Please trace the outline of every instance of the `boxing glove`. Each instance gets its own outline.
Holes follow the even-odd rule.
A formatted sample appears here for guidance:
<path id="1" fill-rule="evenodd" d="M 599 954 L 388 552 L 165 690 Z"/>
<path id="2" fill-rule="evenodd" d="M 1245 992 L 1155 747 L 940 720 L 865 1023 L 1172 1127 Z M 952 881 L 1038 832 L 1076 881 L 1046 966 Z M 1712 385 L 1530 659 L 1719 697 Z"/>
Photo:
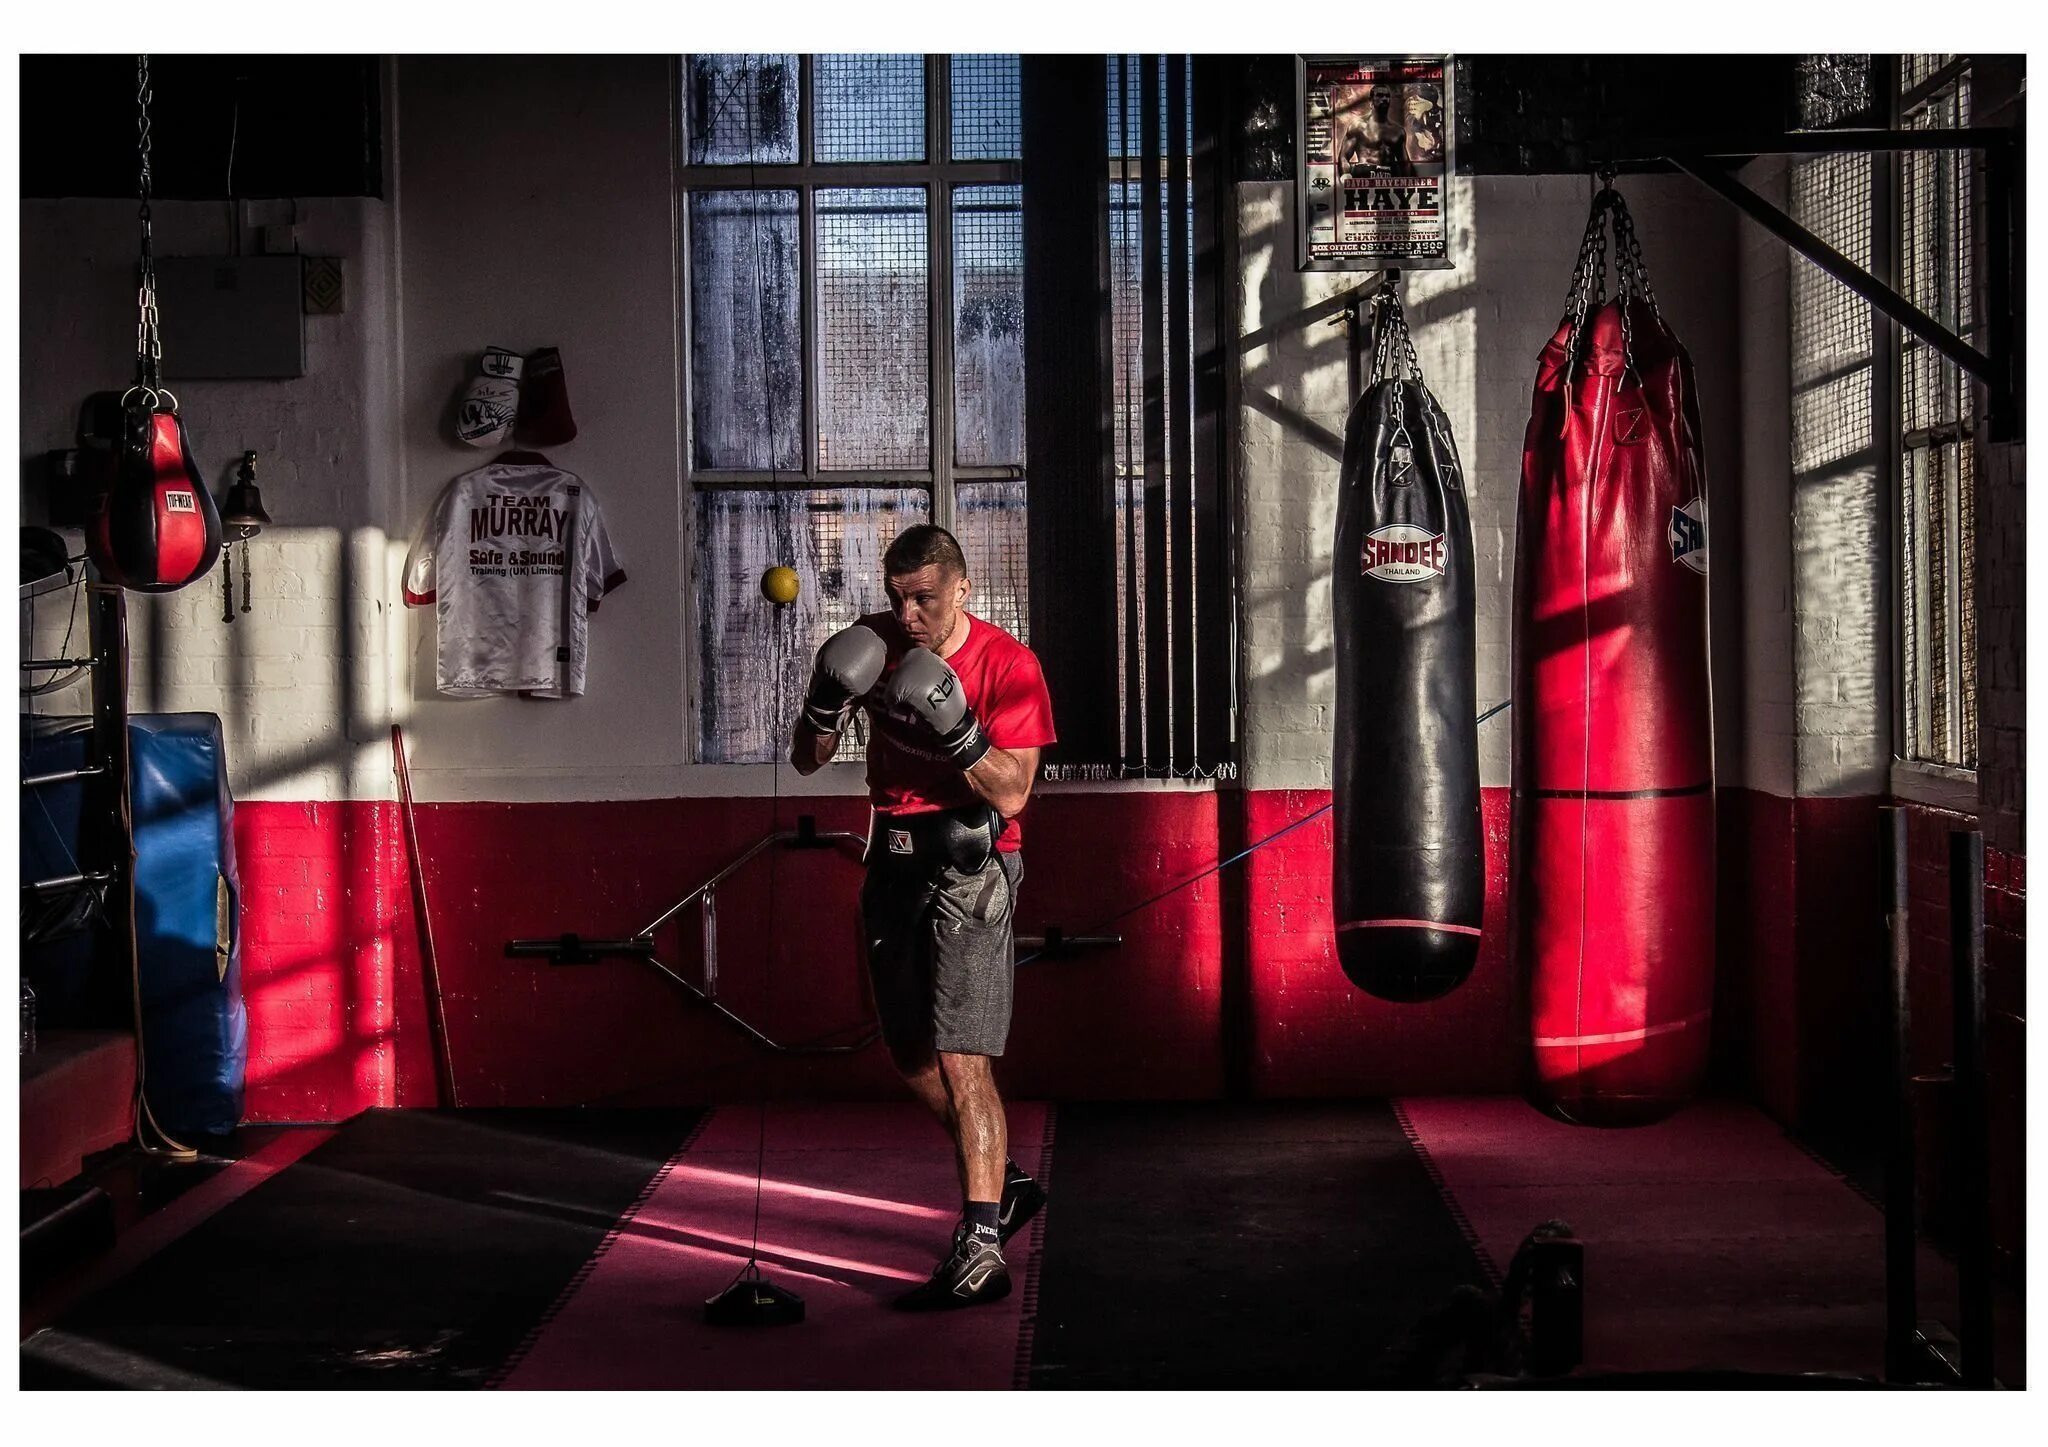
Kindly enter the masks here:
<path id="1" fill-rule="evenodd" d="M 925 648 L 915 647 L 907 652 L 878 694 L 876 706 L 879 717 L 895 736 L 917 749 L 947 759 L 965 771 L 981 760 L 992 746 L 967 701 L 958 676 L 940 657 Z"/>
<path id="2" fill-rule="evenodd" d="M 479 364 L 479 375 L 471 381 L 459 406 L 457 428 L 459 440 L 476 447 L 485 448 L 499 445 L 509 434 L 519 410 L 521 377 L 525 364 L 520 354 L 493 346 L 484 353 Z"/>
<path id="3" fill-rule="evenodd" d="M 541 348 L 528 356 L 521 388 L 517 421 L 515 425 L 516 439 L 527 447 L 542 448 L 564 445 L 577 437 L 577 427 L 570 408 L 562 364 L 558 348 Z"/>
<path id="4" fill-rule="evenodd" d="M 821 736 L 842 733 L 854 702 L 873 688 L 886 663 L 886 646 L 878 634 L 864 625 L 855 624 L 829 637 L 818 653 L 803 709 L 804 720 Z"/>

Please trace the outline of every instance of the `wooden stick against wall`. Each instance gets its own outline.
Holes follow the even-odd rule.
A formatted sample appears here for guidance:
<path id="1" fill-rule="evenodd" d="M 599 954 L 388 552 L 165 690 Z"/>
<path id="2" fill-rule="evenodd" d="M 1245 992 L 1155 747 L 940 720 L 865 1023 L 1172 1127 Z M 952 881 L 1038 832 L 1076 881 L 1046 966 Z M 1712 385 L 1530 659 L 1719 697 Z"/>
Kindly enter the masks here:
<path id="1" fill-rule="evenodd" d="M 434 943 L 423 870 L 416 829 L 408 766 L 401 725 L 392 725 L 392 745 L 407 845 L 408 871 L 417 922 L 425 982 L 431 1007 L 429 1023 L 432 1034 L 440 1097 L 450 1108 L 459 1106 Z"/>

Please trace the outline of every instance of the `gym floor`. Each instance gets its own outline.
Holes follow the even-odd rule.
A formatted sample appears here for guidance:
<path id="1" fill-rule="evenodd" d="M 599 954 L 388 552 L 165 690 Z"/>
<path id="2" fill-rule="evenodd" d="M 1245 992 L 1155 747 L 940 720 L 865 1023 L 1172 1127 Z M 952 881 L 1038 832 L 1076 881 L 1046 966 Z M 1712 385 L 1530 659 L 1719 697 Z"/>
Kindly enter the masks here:
<path id="1" fill-rule="evenodd" d="M 952 1226 L 957 1193 L 943 1140 L 913 1105 L 852 1104 L 671 1111 L 371 1111 L 338 1128 L 244 1130 L 230 1160 L 154 1170 L 183 1174 L 99 1262 L 24 1299 L 24 1386 L 651 1388 L 1345 1387 L 1454 1384 L 1489 1365 L 1460 1342 L 1449 1308 L 1460 1287 L 1490 1290 L 1531 1226 L 1567 1220 L 1585 1247 L 1585 1374 L 1696 1371 L 1881 1375 L 1884 1320 L 1882 1216 L 1864 1193 L 1749 1107 L 1707 1100 L 1659 1125 L 1621 1133 L 1572 1129 L 1507 1098 L 1414 1098 L 1334 1103 L 1013 1105 L 1012 1155 L 1051 1189 L 1050 1205 L 1010 1246 L 1019 1289 L 1003 1303 L 935 1318 L 890 1312 L 887 1298 L 925 1276 Z M 701 1311 L 750 1258 L 807 1303 L 802 1325 L 753 1331 L 707 1326 Z M 1954 1320 L 1953 1264 L 1921 1248 L 1921 1314 Z M 2024 1384 L 2018 1304 L 2000 1298 L 2000 1380 Z M 101 1172 L 138 1191 L 132 1161 Z"/>

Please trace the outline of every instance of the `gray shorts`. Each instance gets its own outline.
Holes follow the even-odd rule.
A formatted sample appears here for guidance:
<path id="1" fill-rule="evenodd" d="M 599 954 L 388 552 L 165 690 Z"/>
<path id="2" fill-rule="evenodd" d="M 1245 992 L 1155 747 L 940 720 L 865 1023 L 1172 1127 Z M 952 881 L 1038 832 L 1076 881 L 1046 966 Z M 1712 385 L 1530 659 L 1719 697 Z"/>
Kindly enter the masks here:
<path id="1" fill-rule="evenodd" d="M 1019 853 L 997 851 L 994 859 L 974 874 L 941 865 L 936 884 L 917 884 L 885 869 L 870 868 L 861 895 L 861 913 L 875 1000 L 885 1039 L 893 1048 L 929 1042 L 939 1051 L 997 1057 L 1004 1053 L 1011 1016 L 1014 963 L 1013 912 L 1023 867 Z"/>

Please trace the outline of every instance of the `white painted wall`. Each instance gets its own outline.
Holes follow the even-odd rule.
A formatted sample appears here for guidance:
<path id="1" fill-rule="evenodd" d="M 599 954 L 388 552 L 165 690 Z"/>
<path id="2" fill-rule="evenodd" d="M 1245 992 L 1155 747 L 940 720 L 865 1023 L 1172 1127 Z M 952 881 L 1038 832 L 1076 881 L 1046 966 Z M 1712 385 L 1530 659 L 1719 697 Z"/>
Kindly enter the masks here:
<path id="1" fill-rule="evenodd" d="M 1295 271 L 1291 183 L 1250 183 L 1239 186 L 1243 333 L 1282 326 L 1282 336 L 1245 356 L 1242 442 L 1245 490 L 1246 783 L 1253 788 L 1329 788 L 1334 681 L 1329 587 L 1341 440 L 1350 401 L 1343 330 L 1325 323 L 1286 328 L 1288 317 L 1361 279 L 1357 275 Z M 1404 274 L 1403 297 L 1423 372 L 1449 416 L 1467 472 L 1475 550 L 1478 695 L 1482 709 L 1508 697 L 1511 683 L 1510 631 L 1515 507 L 1523 439 L 1537 356 L 1560 318 L 1592 191 L 1584 178 L 1487 178 L 1453 182 L 1455 269 Z M 1700 388 L 1711 502 L 1742 459 L 1737 369 L 1738 295 L 1732 212 L 1687 177 L 1630 179 L 1624 183 L 1661 307 L 1693 354 Z M 1714 547 L 1716 677 L 1738 664 L 1739 564 Z M 1510 717 L 1504 712 L 1481 728 L 1481 783 L 1490 787 L 1509 783 Z M 1739 695 L 1732 688 L 1716 700 L 1719 736 L 1732 739 L 1740 729 Z"/>
<path id="2" fill-rule="evenodd" d="M 348 260 L 348 314 L 308 320 L 311 375 L 289 383 L 194 383 L 184 391 L 196 452 L 217 484 L 245 446 L 262 452 L 265 495 L 281 524 L 256 544 L 256 612 L 222 625 L 216 579 L 165 601 L 136 600 L 136 707 L 208 709 L 224 716 L 239 795 L 299 799 L 391 796 L 388 723 L 405 723 L 419 798 L 522 800 L 863 792 L 859 765 L 835 766 L 808 780 L 764 765 L 689 765 L 690 548 L 678 456 L 681 426 L 668 60 L 658 57 L 417 57 L 393 65 L 393 200 L 303 202 L 304 247 Z M 443 700 L 432 692 L 430 611 L 399 608 L 398 566 L 416 522 L 448 479 L 486 456 L 453 441 L 450 413 L 476 353 L 489 344 L 560 347 L 582 435 L 555 455 L 597 490 L 632 578 L 594 620 L 589 692 L 577 701 Z M 1699 369 L 1712 496 L 1745 496 L 1735 522 L 1716 512 L 1713 591 L 1722 780 L 1791 793 L 1793 760 L 1821 758 L 1822 716 L 1793 691 L 1790 485 L 1784 439 L 1783 252 L 1686 177 L 1626 181 L 1656 289 Z M 1469 472 L 1478 567 L 1478 690 L 1483 706 L 1507 697 L 1514 502 L 1533 361 L 1559 314 L 1590 191 L 1582 177 L 1460 180 L 1456 270 L 1411 273 L 1404 285 L 1422 366 L 1452 418 Z M 1321 323 L 1245 358 L 1244 389 L 1271 397 L 1281 418 L 1245 408 L 1246 782 L 1254 788 L 1328 787 L 1331 693 L 1328 578 L 1338 462 L 1312 439 L 1341 439 L 1347 405 L 1344 337 Z M 37 201 L 23 206 L 24 456 L 68 444 L 78 401 L 128 374 L 132 209 L 125 202 Z M 1240 186 L 1243 330 L 1275 326 L 1349 279 L 1294 271 L 1290 186 Z M 157 208 L 164 253 L 224 250 L 223 207 L 202 202 Z M 1508 783 L 1508 716 L 1482 729 L 1483 782 Z M 1807 570 L 1801 616 L 1822 617 L 1831 606 Z"/>
<path id="3" fill-rule="evenodd" d="M 341 316 L 306 318 L 308 374 L 292 381 L 182 381 L 174 349 L 166 358 L 167 379 L 178 394 L 195 462 L 220 495 L 245 449 L 259 452 L 259 483 L 276 525 L 251 545 L 253 608 L 243 615 L 238 554 L 235 621 L 223 622 L 219 572 L 174 595 L 129 595 L 132 707 L 138 711 L 210 710 L 222 717 L 237 797 L 303 799 L 390 796 L 388 605 L 374 581 L 383 569 L 384 535 L 399 493 L 394 428 L 395 241 L 391 207 L 374 199 L 306 200 L 297 208 L 302 251 L 343 258 L 348 306 Z M 44 451 L 73 446 L 78 408 L 90 392 L 127 385 L 133 372 L 135 203 L 103 200 L 27 200 L 22 206 L 22 450 L 26 467 Z M 225 255 L 231 242 L 226 206 L 218 202 L 158 202 L 152 210 L 158 255 Z M 51 597 L 38 606 L 33 647 L 53 654 L 71 626 L 75 655 L 84 653 L 88 610 Z M 252 202 L 245 205 L 245 251 L 257 248 L 257 225 L 290 219 L 289 202 Z M 38 713 L 90 712 L 84 681 L 34 702 Z"/>
<path id="4" fill-rule="evenodd" d="M 1792 559 L 1790 534 L 1792 478 L 1790 419 L 1789 252 L 1782 242 L 1757 226 L 1739 222 L 1736 236 L 1740 312 L 1741 482 L 1740 547 L 1745 580 L 1740 596 L 1739 648 L 1731 659 L 1740 681 L 1741 728 L 1735 732 L 1738 759 L 1718 758 L 1722 780 L 1789 798 L 1795 793 L 1797 746 Z M 1782 157 L 1752 162 L 1741 179 L 1775 205 L 1785 204 L 1786 170 Z"/>

